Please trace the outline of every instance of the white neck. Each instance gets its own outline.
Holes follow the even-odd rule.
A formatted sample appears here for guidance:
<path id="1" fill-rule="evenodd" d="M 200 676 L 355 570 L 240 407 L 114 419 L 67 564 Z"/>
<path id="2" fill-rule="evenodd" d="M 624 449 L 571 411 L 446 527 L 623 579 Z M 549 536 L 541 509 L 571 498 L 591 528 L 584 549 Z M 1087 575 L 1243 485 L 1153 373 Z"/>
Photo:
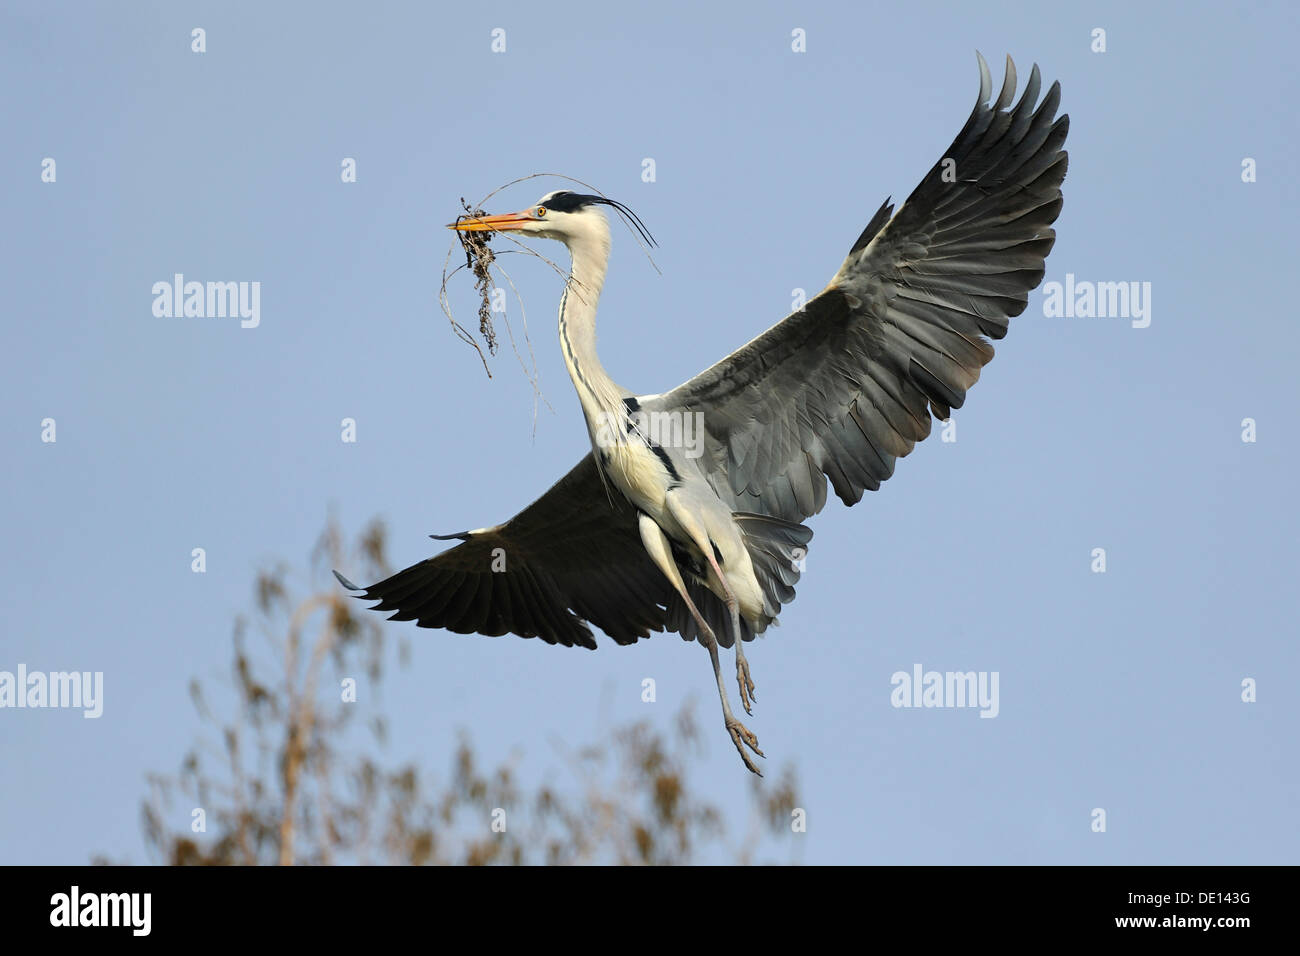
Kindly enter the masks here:
<path id="1" fill-rule="evenodd" d="M 625 414 L 622 397 L 625 393 L 605 372 L 597 354 L 595 323 L 597 305 L 605 280 L 610 244 L 608 225 L 602 215 L 593 212 L 589 218 L 591 225 L 580 234 L 567 236 L 565 241 L 572 258 L 571 274 L 560 304 L 559 319 L 559 337 L 564 358 L 590 427 L 603 415 L 621 417 Z"/>

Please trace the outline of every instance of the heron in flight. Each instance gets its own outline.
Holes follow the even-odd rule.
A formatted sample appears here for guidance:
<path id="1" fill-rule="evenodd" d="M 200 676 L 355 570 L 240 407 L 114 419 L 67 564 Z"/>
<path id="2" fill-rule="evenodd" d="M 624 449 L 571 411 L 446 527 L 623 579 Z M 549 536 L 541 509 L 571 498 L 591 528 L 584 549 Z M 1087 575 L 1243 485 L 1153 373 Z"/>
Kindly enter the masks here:
<path id="1" fill-rule="evenodd" d="M 595 317 L 612 239 L 604 208 L 616 208 L 650 238 L 627 207 L 602 196 L 555 190 L 519 213 L 462 217 L 451 228 L 466 232 L 505 232 L 560 241 L 568 247 L 572 266 L 559 305 L 559 343 L 585 418 L 593 450 L 541 497 L 504 524 L 444 537 L 462 543 L 364 589 L 338 579 L 396 620 L 463 633 L 538 637 L 550 644 L 596 648 L 592 624 L 621 645 L 667 630 L 701 643 L 709 653 L 728 733 L 748 770 L 761 773 L 748 752 L 763 756 L 756 736 L 731 712 L 718 647 L 734 648 L 740 703 L 751 715 L 755 687 L 743 649 L 793 600 L 811 530 L 802 522 L 823 509 L 829 484 L 847 506 L 891 476 L 896 462 L 931 432 L 931 417 L 947 421 L 995 353 L 989 339 L 1001 339 L 1042 278 L 1062 200 L 1068 115 L 1057 117 L 1059 82 L 1039 102 L 1040 76 L 1036 65 L 1015 107 L 1016 71 L 1010 59 L 996 101 L 988 66 L 979 56 L 980 90 L 975 108 L 952 144 L 895 214 L 889 200 L 876 212 L 825 289 L 788 317 L 692 379 L 663 394 L 638 394 L 612 381 L 596 353 Z M 698 442 L 676 441 L 698 423 Z"/>

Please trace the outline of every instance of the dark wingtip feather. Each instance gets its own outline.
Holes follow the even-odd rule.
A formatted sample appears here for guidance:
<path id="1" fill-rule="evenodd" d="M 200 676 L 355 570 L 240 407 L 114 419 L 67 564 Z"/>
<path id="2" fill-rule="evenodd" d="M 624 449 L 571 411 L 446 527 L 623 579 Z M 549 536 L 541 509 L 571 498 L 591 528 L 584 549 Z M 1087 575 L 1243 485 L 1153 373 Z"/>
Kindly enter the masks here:
<path id="1" fill-rule="evenodd" d="M 870 221 L 851 248 L 849 253 L 850 255 L 865 248 L 890 219 L 893 213 L 892 197 L 888 197 Z"/>
<path id="2" fill-rule="evenodd" d="M 364 589 L 356 585 L 341 574 L 337 570 L 333 570 L 332 572 L 336 578 L 345 589 L 356 592 L 363 591 Z"/>

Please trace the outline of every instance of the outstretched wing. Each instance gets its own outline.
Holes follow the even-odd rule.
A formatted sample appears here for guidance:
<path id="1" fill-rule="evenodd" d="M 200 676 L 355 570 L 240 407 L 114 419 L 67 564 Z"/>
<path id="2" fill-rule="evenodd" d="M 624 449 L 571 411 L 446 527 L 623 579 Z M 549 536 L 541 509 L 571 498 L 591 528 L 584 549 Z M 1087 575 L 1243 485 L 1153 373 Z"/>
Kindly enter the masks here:
<path id="1" fill-rule="evenodd" d="M 362 590 L 339 576 L 345 587 L 363 592 L 360 598 L 381 601 L 373 610 L 394 611 L 389 620 L 415 620 L 419 626 L 498 636 L 509 632 L 567 646 L 597 647 L 588 621 L 623 645 L 663 629 L 672 586 L 650 560 L 641 541 L 634 511 L 619 495 L 607 496 L 590 454 L 542 496 L 502 526 L 462 534 L 463 543 Z"/>
<path id="2" fill-rule="evenodd" d="M 990 105 L 992 85 L 987 65 L 980 56 L 981 87 L 976 106 L 961 133 L 895 215 L 888 201 L 875 215 L 826 289 L 798 311 L 692 380 L 646 404 L 649 408 L 701 413 L 706 436 L 704 465 L 716 492 L 738 509 L 799 521 L 819 511 L 826 501 L 826 478 L 849 506 L 893 474 L 895 462 L 929 434 L 932 414 L 943 421 L 959 406 L 995 352 L 987 339 L 1000 339 L 1044 275 L 1044 261 L 1053 244 L 1068 156 L 1063 149 L 1069 116 L 1055 117 L 1060 93 L 1056 82 L 1035 110 L 1041 79 L 1035 65 L 1019 103 L 1011 109 L 1017 74 L 1009 57 L 1001 95 Z"/>

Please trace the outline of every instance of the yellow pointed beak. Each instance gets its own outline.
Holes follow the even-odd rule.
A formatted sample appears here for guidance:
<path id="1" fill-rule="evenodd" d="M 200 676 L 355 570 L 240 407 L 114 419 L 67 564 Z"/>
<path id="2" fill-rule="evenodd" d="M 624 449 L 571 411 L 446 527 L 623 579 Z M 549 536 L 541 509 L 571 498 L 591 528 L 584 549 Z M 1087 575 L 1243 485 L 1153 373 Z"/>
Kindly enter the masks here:
<path id="1" fill-rule="evenodd" d="M 524 224 L 535 221 L 529 210 L 500 215 L 475 217 L 469 216 L 462 216 L 454 223 L 448 224 L 447 228 L 459 231 L 469 232 L 506 231 L 518 229 Z"/>

